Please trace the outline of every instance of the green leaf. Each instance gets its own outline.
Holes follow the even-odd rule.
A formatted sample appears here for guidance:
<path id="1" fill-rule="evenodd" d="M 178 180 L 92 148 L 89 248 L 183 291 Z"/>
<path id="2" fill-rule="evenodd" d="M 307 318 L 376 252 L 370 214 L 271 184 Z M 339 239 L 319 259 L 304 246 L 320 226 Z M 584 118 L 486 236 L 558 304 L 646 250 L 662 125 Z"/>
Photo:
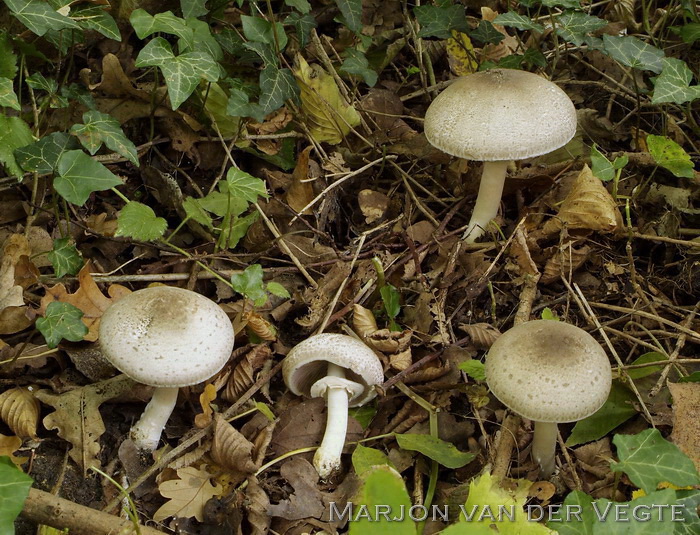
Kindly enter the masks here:
<path id="1" fill-rule="evenodd" d="M 629 36 L 614 36 L 603 34 L 604 51 L 611 57 L 626 66 L 659 73 L 662 71 L 663 67 L 664 52 L 661 50 L 635 37 Z"/>
<path id="2" fill-rule="evenodd" d="M 92 6 L 87 4 L 83 6 L 79 6 L 72 10 L 71 17 L 79 23 L 82 28 L 95 31 L 110 39 L 117 41 L 121 41 L 121 35 L 117 24 L 113 17 L 106 11 L 102 5 L 96 5 Z"/>
<path id="3" fill-rule="evenodd" d="M 198 200 L 198 204 L 204 209 L 220 217 L 228 215 L 237 216 L 243 213 L 248 207 L 248 202 L 244 199 L 236 196 L 229 192 L 227 182 L 221 182 L 220 187 L 223 191 L 215 191 L 210 193 L 205 197 Z"/>
<path id="4" fill-rule="evenodd" d="M 186 24 L 185 20 L 176 16 L 170 11 L 161 12 L 153 16 L 142 9 L 135 9 L 130 16 L 130 21 L 138 38 L 143 39 L 154 33 L 165 33 L 175 35 L 181 39 L 183 45 L 187 48 L 191 48 L 193 44 L 194 35 L 194 30 Z"/>
<path id="5" fill-rule="evenodd" d="M 287 99 L 295 99 L 299 93 L 299 89 L 296 83 L 294 76 L 288 68 L 280 69 L 272 65 L 268 65 L 261 71 L 260 78 L 260 91 L 261 95 L 259 103 L 262 108 L 264 113 L 268 114 L 280 108 Z"/>
<path id="6" fill-rule="evenodd" d="M 302 14 L 307 14 L 311 10 L 311 6 L 308 0 L 284 0 L 285 5 L 289 6 L 294 8 Z"/>
<path id="7" fill-rule="evenodd" d="M 284 286 L 278 283 L 273 281 L 266 285 L 266 291 L 275 296 L 283 298 L 290 298 L 290 294 Z"/>
<path id="8" fill-rule="evenodd" d="M 663 58 L 663 68 L 659 76 L 653 79 L 654 87 L 654 91 L 652 97 L 652 103 L 657 104 L 671 102 L 678 104 L 683 104 L 694 100 L 700 98 L 700 85 L 696 85 L 690 86 L 693 76 L 692 72 L 684 61 L 674 58 Z"/>
<path id="9" fill-rule="evenodd" d="M 429 458 L 436 461 L 444 466 L 448 468 L 459 468 L 469 463 L 477 456 L 473 453 L 460 451 L 451 443 L 430 435 L 408 434 L 396 434 L 395 436 L 400 448 L 412 451 L 417 451 Z"/>
<path id="10" fill-rule="evenodd" d="M 587 34 L 594 32 L 608 24 L 606 20 L 577 11 L 568 11 L 556 18 L 556 33 L 565 40 L 578 46 L 582 45 Z"/>
<path id="11" fill-rule="evenodd" d="M 123 156 L 136 165 L 139 166 L 137 151 L 134 143 L 125 136 L 118 121 L 110 115 L 96 110 L 90 110 L 83 114 L 83 124 L 76 124 L 72 126 L 70 130 L 80 141 L 90 154 L 94 155 L 104 143 L 111 150 Z"/>
<path id="12" fill-rule="evenodd" d="M 474 30 L 470 30 L 466 33 L 473 39 L 484 44 L 499 44 L 505 37 L 502 33 L 498 31 L 490 21 L 483 20 L 479 22 L 478 27 Z"/>
<path id="13" fill-rule="evenodd" d="M 293 11 L 284 21 L 284 25 L 292 25 L 295 29 L 300 43 L 299 43 L 302 48 L 308 44 L 311 30 L 317 27 L 317 23 L 314 17 L 310 13 L 301 14 Z"/>
<path id="14" fill-rule="evenodd" d="M 0 77 L 0 107 L 9 107 L 18 111 L 21 109 L 18 99 L 13 86 L 13 80 L 4 77 Z"/>
<path id="15" fill-rule="evenodd" d="M 266 186 L 264 181 L 249 174 L 235 167 L 231 167 L 227 172 L 226 180 L 228 191 L 232 196 L 240 198 L 252 203 L 257 202 L 258 197 L 267 198 L 269 197 L 266 190 Z"/>
<path id="16" fill-rule="evenodd" d="M 685 43 L 692 44 L 696 41 L 700 39 L 700 22 L 692 22 L 685 25 L 679 28 L 677 32 Z M 677 28 L 671 27 L 671 29 L 675 32 Z"/>
<path id="17" fill-rule="evenodd" d="M 555 313 L 548 307 L 546 307 L 542 310 L 541 315 L 541 319 L 546 320 L 560 321 L 559 320 L 559 319 Z"/>
<path id="18" fill-rule="evenodd" d="M 83 312 L 72 304 L 58 301 L 54 301 L 47 306 L 44 317 L 36 319 L 36 327 L 43 335 L 49 348 L 56 348 L 62 339 L 75 342 L 82 341 L 88 332 L 88 327 L 80 320 L 83 316 Z"/>
<path id="19" fill-rule="evenodd" d="M 640 379 L 662 371 L 664 367 L 662 364 L 658 366 L 648 366 L 641 368 L 635 368 L 627 370 L 628 376 L 632 379 Z M 637 365 L 668 360 L 666 356 L 658 352 L 649 352 L 642 355 L 631 363 L 631 365 Z"/>
<path id="20" fill-rule="evenodd" d="M 379 450 L 358 444 L 352 455 L 352 461 L 353 467 L 357 475 L 361 475 L 376 466 L 388 466 L 395 469 L 395 467 L 386 454 Z"/>
<path id="21" fill-rule="evenodd" d="M 29 86 L 33 89 L 42 90 L 52 94 L 58 92 L 58 85 L 55 79 L 51 78 L 46 78 L 41 72 L 36 72 L 26 78 L 25 80 L 28 86 Z"/>
<path id="22" fill-rule="evenodd" d="M 83 265 L 83 260 L 81 255 L 73 243 L 70 243 L 71 238 L 67 237 L 65 238 L 55 239 L 53 243 L 53 249 L 48 254 L 48 258 L 52 265 L 56 277 L 60 278 L 67 274 L 72 275 L 77 274 Z"/>
<path id="23" fill-rule="evenodd" d="M 259 104 L 250 102 L 250 96 L 244 90 L 233 88 L 231 88 L 226 110 L 228 115 L 235 117 L 251 117 L 259 122 L 263 122 L 266 114 Z"/>
<path id="24" fill-rule="evenodd" d="M 239 242 L 246 234 L 251 225 L 260 217 L 256 211 L 244 217 L 238 218 L 227 215 L 222 224 L 221 234 L 218 243 L 221 248 L 228 249 L 232 249 L 236 247 Z M 264 304 L 264 300 L 259 306 L 256 302 L 257 307 Z"/>
<path id="25" fill-rule="evenodd" d="M 700 507 L 700 490 L 694 490 L 690 491 L 684 490 L 677 490 L 675 503 L 683 507 L 681 511 L 681 521 L 675 523 L 674 535 L 697 535 L 700 531 L 700 518 L 698 515 L 698 507 Z"/>
<path id="26" fill-rule="evenodd" d="M 612 164 L 597 148 L 595 142 L 591 148 L 591 168 L 592 174 L 602 181 L 607 182 L 614 179 L 616 172 Z"/>
<path id="27" fill-rule="evenodd" d="M 153 241 L 163 236 L 167 227 L 167 223 L 165 219 L 157 216 L 149 206 L 135 201 L 131 201 L 123 207 L 119 214 L 117 230 L 114 236 L 121 236 L 130 237 L 142 241 Z"/>
<path id="28" fill-rule="evenodd" d="M 542 0 L 542 5 L 549 7 L 561 7 L 573 9 L 581 8 L 581 0 Z"/>
<path id="29" fill-rule="evenodd" d="M 60 30 L 68 28 L 78 29 L 79 27 L 76 22 L 52 9 L 49 4 L 40 0 L 3 0 L 13 15 L 31 31 L 37 35 L 42 37 L 48 30 Z"/>
<path id="30" fill-rule="evenodd" d="M 274 25 L 270 22 L 260 17 L 253 17 L 242 14 L 241 19 L 244 36 L 250 41 L 261 43 L 269 45 L 274 49 L 276 46 L 275 34 L 276 34 L 279 51 L 283 51 L 287 43 L 288 38 L 281 23 L 277 22 Z"/>
<path id="31" fill-rule="evenodd" d="M 596 516 L 593 507 L 593 498 L 587 494 L 581 491 L 573 491 L 567 495 L 562 505 L 562 511 L 571 511 L 576 510 L 580 512 L 580 519 L 574 515 L 565 522 L 557 521 L 548 521 L 547 525 L 550 529 L 554 529 L 561 535 L 593 535 L 593 527 L 596 520 Z"/>
<path id="32" fill-rule="evenodd" d="M 529 18 L 513 11 L 509 11 L 498 15 L 492 22 L 495 24 L 509 27 L 513 27 L 525 31 L 535 31 L 539 33 L 544 33 L 544 26 L 534 22 Z"/>
<path id="33" fill-rule="evenodd" d="M 231 282 L 234 290 L 257 304 L 261 299 L 263 305 L 267 297 L 264 290 L 263 275 L 263 270 L 261 265 L 257 264 L 249 265 L 242 273 L 231 275 Z"/>
<path id="34" fill-rule="evenodd" d="M 349 408 L 349 416 L 359 422 L 363 429 L 367 429 L 375 416 L 377 412 L 376 405 L 368 403 L 362 406 L 358 407 Z"/>
<path id="35" fill-rule="evenodd" d="M 255 402 L 255 408 L 265 416 L 271 422 L 275 421 L 276 419 L 275 415 L 268 405 L 262 402 Z"/>
<path id="36" fill-rule="evenodd" d="M 668 482 L 677 486 L 691 486 L 700 484 L 700 478 L 692 460 L 680 451 L 676 445 L 664 439 L 657 429 L 648 429 L 636 435 L 615 435 L 614 440 L 620 462 L 611 462 L 611 470 L 625 472 L 631 481 L 637 486 L 649 494 L 656 490 L 661 482 Z"/>
<path id="37" fill-rule="evenodd" d="M 16 518 L 22 510 L 33 480 L 12 463 L 10 457 L 6 456 L 0 456 L 0 533 L 11 535 L 15 533 L 14 522 Z"/>
<path id="38" fill-rule="evenodd" d="M 31 131 L 26 123 L 20 117 L 10 117 L 0 114 L 0 161 L 4 166 L 6 173 L 10 176 L 22 177 L 23 172 L 15 159 L 14 150 L 34 142 L 34 138 Z"/>
<path id="39" fill-rule="evenodd" d="M 202 204 L 199 199 L 187 196 L 183 202 L 183 207 L 188 218 L 193 220 L 208 228 L 213 228 L 213 223 L 211 218 Z"/>
<path id="40" fill-rule="evenodd" d="M 185 19 L 192 17 L 196 18 L 205 15 L 209 12 L 205 5 L 207 0 L 180 0 L 180 4 L 181 10 Z"/>
<path id="41" fill-rule="evenodd" d="M 678 378 L 678 382 L 700 382 L 700 371 L 696 372 L 694 372 L 686 376 L 679 379 Z"/>
<path id="42" fill-rule="evenodd" d="M 479 381 L 483 382 L 486 380 L 484 363 L 478 360 L 470 359 L 459 364 L 458 368 L 463 371 L 469 376 L 473 379 Z"/>
<path id="43" fill-rule="evenodd" d="M 214 60 L 219 61 L 223 60 L 223 51 L 215 36 L 211 32 L 211 27 L 207 22 L 196 19 L 189 19 L 186 24 L 194 30 L 194 36 L 191 51 L 207 52 Z M 182 49 L 179 52 L 187 51 Z"/>
<path id="44" fill-rule="evenodd" d="M 408 512 L 412 504 L 401 475 L 395 470 L 389 466 L 375 466 L 361 474 L 362 486 L 358 494 L 351 500 L 352 520 L 349 524 L 349 535 L 416 535 L 416 527 L 406 513 L 403 521 L 393 521 L 377 514 L 377 508 L 387 508 L 395 515 L 399 515 L 400 511 Z M 364 511 L 368 513 L 369 518 L 363 515 Z"/>
<path id="45" fill-rule="evenodd" d="M 577 422 L 565 443 L 569 448 L 580 444 L 597 440 L 605 436 L 611 431 L 638 413 L 633 404 L 637 401 L 634 393 L 620 381 L 613 381 L 611 390 L 606 401 L 601 408 L 592 415 Z"/>
<path id="46" fill-rule="evenodd" d="M 92 192 L 106 190 L 122 184 L 121 180 L 102 164 L 93 159 L 81 150 L 70 150 L 62 153 L 58 161 L 57 169 L 58 175 L 54 180 L 54 189 L 67 201 L 80 206 L 84 204 Z"/>
<path id="47" fill-rule="evenodd" d="M 13 50 L 12 43 L 6 31 L 0 31 L 0 76 L 5 78 L 14 79 L 17 72 L 17 57 Z"/>
<path id="48" fill-rule="evenodd" d="M 76 139 L 68 134 L 63 132 L 55 132 L 44 137 L 33 143 L 15 150 L 14 155 L 18 164 L 26 171 L 34 171 L 40 173 L 50 173 L 54 172 L 59 159 L 65 151 L 75 149 L 80 146 Z"/>
<path id="49" fill-rule="evenodd" d="M 365 82 L 368 86 L 372 87 L 378 82 L 378 73 L 369 67 L 369 63 L 364 53 L 354 48 L 347 48 L 344 52 L 345 59 L 340 67 L 340 70 L 350 74 L 354 74 L 362 77 Z"/>
<path id="50" fill-rule="evenodd" d="M 385 309 L 390 319 L 395 319 L 400 312 L 400 294 L 396 287 L 390 284 L 385 284 L 380 290 L 380 292 Z"/>
<path id="51" fill-rule="evenodd" d="M 602 516 L 601 521 L 596 521 L 593 525 L 593 535 L 645 535 L 672 534 L 679 522 L 673 520 L 670 505 L 676 503 L 676 492 L 670 488 L 661 491 L 653 492 L 647 495 L 628 502 L 612 502 L 606 499 L 601 499 L 594 502 L 594 514 Z M 661 509 L 657 505 L 667 505 Z"/>
<path id="52" fill-rule="evenodd" d="M 245 48 L 254 52 L 262 59 L 264 64 L 276 67 L 279 60 L 273 46 L 264 43 L 249 41 L 244 44 Z"/>
<path id="53" fill-rule="evenodd" d="M 465 33 L 469 30 L 464 11 L 464 6 L 460 5 L 450 5 L 441 7 L 429 5 L 415 7 L 413 11 L 415 16 L 421 27 L 418 37 L 435 37 L 443 39 L 447 39 L 451 37 L 451 30 L 456 30 Z"/>
<path id="54" fill-rule="evenodd" d="M 677 177 L 694 178 L 694 166 L 690 157 L 678 143 L 664 136 L 648 135 L 646 141 L 650 152 L 655 162 L 660 166 L 668 170 Z"/>
<path id="55" fill-rule="evenodd" d="M 345 24 L 350 30 L 358 34 L 361 33 L 363 27 L 361 18 L 362 18 L 362 0 L 335 0 L 336 3 L 341 13 L 342 17 L 341 22 Z"/>

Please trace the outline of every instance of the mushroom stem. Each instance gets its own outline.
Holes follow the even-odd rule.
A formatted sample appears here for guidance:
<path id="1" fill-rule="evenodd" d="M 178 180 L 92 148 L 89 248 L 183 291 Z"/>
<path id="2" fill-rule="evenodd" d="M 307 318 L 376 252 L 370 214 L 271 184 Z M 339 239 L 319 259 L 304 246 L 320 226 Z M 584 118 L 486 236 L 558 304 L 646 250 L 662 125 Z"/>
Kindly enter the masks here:
<path id="1" fill-rule="evenodd" d="M 509 161 L 488 161 L 483 164 L 483 170 L 478 194 L 469 224 L 462 237 L 465 243 L 473 243 L 483 234 L 489 223 L 493 219 L 497 216 Z"/>
<path id="2" fill-rule="evenodd" d="M 152 451 L 156 449 L 160 440 L 161 434 L 175 406 L 177 400 L 179 387 L 157 387 L 138 422 L 131 429 L 130 436 L 134 443 L 139 449 Z"/>
<path id="3" fill-rule="evenodd" d="M 540 477 L 547 478 L 553 473 L 555 465 L 555 451 L 558 432 L 558 427 L 557 423 L 536 421 L 532 445 L 532 457 L 539 465 L 541 469 Z"/>
<path id="4" fill-rule="evenodd" d="M 341 387 L 329 385 L 326 391 L 327 417 L 327 424 L 322 442 L 314 456 L 313 463 L 319 475 L 323 479 L 327 478 L 333 472 L 339 468 L 341 463 L 340 458 L 344 447 L 347 430 L 348 416 L 349 394 L 345 387 Z M 345 368 L 329 362 L 327 372 L 327 377 L 345 378 Z"/>

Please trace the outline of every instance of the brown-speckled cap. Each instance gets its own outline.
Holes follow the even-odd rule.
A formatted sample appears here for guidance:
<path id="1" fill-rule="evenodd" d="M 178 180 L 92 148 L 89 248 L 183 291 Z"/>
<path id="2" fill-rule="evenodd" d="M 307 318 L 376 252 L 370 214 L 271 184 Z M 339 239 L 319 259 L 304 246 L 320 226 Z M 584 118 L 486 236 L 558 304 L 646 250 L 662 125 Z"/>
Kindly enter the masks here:
<path id="1" fill-rule="evenodd" d="M 605 351 L 592 336 L 578 327 L 558 321 L 546 320 L 535 320 L 513 327 L 498 338 L 489 351 L 485 366 L 486 379 L 491 391 L 502 403 L 523 416 L 534 421 L 547 422 L 570 422 L 582 419 L 596 412 L 607 399 L 611 386 L 611 367 Z"/>
<path id="2" fill-rule="evenodd" d="M 199 383 L 209 378 L 219 371 L 229 359 L 234 343 L 234 332 L 230 321 L 224 311 L 212 301 L 195 292 L 175 287 L 157 286 L 136 291 L 122 298 L 110 306 L 101 318 L 99 333 L 100 344 L 104 355 L 115 367 L 138 382 L 155 386 L 180 387 Z"/>
<path id="3" fill-rule="evenodd" d="M 535 74 L 523 71 L 507 69 L 492 69 L 460 77 L 437 96 L 426 111 L 424 127 L 426 137 L 431 144 L 446 153 L 466 159 L 485 161 L 496 161 L 524 159 L 548 153 L 566 144 L 575 134 L 577 121 L 575 108 L 567 94 L 555 84 Z"/>
<path id="4" fill-rule="evenodd" d="M 376 393 L 371 386 L 383 383 L 383 372 L 381 363 L 375 353 L 361 341 L 347 335 L 330 333 L 322 333 L 311 337 L 296 345 L 289 353 L 283 363 L 283 375 L 286 385 L 294 394 L 309 396 L 312 385 L 327 374 L 327 363 L 330 362 L 346 369 L 346 378 L 365 387 L 357 395 L 349 401 L 349 406 L 360 406 L 375 397 Z"/>

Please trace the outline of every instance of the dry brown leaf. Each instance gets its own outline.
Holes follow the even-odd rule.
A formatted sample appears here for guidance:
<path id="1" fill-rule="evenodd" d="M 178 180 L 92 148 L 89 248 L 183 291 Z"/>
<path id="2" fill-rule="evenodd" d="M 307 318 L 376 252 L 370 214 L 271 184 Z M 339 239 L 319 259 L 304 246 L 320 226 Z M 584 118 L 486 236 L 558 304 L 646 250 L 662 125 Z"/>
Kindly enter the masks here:
<path id="1" fill-rule="evenodd" d="M 215 423 L 211 451 L 211 457 L 216 463 L 229 471 L 232 476 L 232 484 L 236 485 L 255 473 L 258 467 L 253 461 L 253 444 L 248 440 L 218 413 L 215 417 Z"/>
<path id="2" fill-rule="evenodd" d="M 251 312 L 246 315 L 247 324 L 245 325 L 256 335 L 262 340 L 273 341 L 277 339 L 277 332 L 273 325 L 256 312 Z"/>
<path id="3" fill-rule="evenodd" d="M 520 270 L 520 275 L 527 275 L 536 276 L 539 272 L 537 266 L 533 260 L 529 249 L 524 229 L 521 226 L 516 229 L 509 251 L 510 256 L 514 259 Z"/>
<path id="4" fill-rule="evenodd" d="M 519 49 L 519 40 L 508 34 L 504 27 L 500 25 L 494 24 L 495 29 L 504 35 L 504 39 L 497 44 L 488 44 L 483 47 L 480 63 L 489 60 L 496 62 L 501 59 L 514 53 Z M 500 14 L 488 7 L 481 7 L 481 14 L 483 20 L 491 22 Z"/>
<path id="5" fill-rule="evenodd" d="M 22 446 L 22 440 L 16 436 L 7 436 L 0 434 L 0 456 L 7 456 L 15 465 L 19 466 L 24 463 L 30 458 L 27 457 L 19 457 L 12 454 Z"/>
<path id="6" fill-rule="evenodd" d="M 100 318 L 113 301 L 131 292 L 128 288 L 117 284 L 110 285 L 108 289 L 109 298 L 105 296 L 100 290 L 90 273 L 94 267 L 88 261 L 78 274 L 79 289 L 71 295 L 62 283 L 47 289 L 47 293 L 41 301 L 40 313 L 44 314 L 47 306 L 54 301 L 67 302 L 79 308 L 84 314 L 82 321 L 90 330 L 83 340 L 88 341 L 97 341 Z"/>
<path id="7" fill-rule="evenodd" d="M 169 480 L 159 484 L 160 495 L 170 499 L 154 513 L 153 519 L 159 522 L 169 517 L 195 518 L 202 523 L 204 519 L 204 507 L 207 501 L 214 497 L 222 494 L 223 488 L 220 484 L 212 485 L 209 473 L 191 466 L 176 470 L 179 479 Z"/>
<path id="8" fill-rule="evenodd" d="M 18 263 L 21 256 L 29 256 L 31 253 L 31 248 L 26 238 L 20 234 L 13 234 L 6 239 L 3 246 L 2 257 L 0 261 L 0 311 L 8 307 L 20 307 L 24 305 L 23 292 L 22 286 L 15 284 L 15 267 Z"/>
<path id="9" fill-rule="evenodd" d="M 691 382 L 685 383 L 669 383 L 669 387 L 673 400 L 673 429 L 671 437 L 680 450 L 693 460 L 696 466 L 700 471 L 700 384 Z"/>
<path id="10" fill-rule="evenodd" d="M 39 418 L 40 406 L 32 391 L 26 387 L 15 387 L 0 394 L 0 417 L 17 436 L 28 438 L 37 438 L 36 432 Z"/>
<path id="11" fill-rule="evenodd" d="M 59 395 L 52 394 L 47 391 L 38 391 L 35 395 L 41 402 L 56 409 L 42 420 L 48 430 L 57 429 L 60 437 L 70 442 L 73 446 L 69 453 L 70 457 L 81 467 L 84 473 L 90 466 L 101 467 L 97 455 L 100 450 L 99 439 L 106 429 L 98 409 L 101 404 L 134 388 L 135 382 L 123 374 L 114 378 L 94 384 L 81 387 Z"/>
<path id="12" fill-rule="evenodd" d="M 574 273 L 587 260 L 591 250 L 590 246 L 584 245 L 577 249 L 573 247 L 575 243 L 570 241 L 557 248 L 557 252 L 547 260 L 540 281 L 544 284 L 548 284 L 560 280 L 561 276 L 568 277 L 570 273 Z"/>
<path id="13" fill-rule="evenodd" d="M 489 349 L 501 333 L 498 329 L 487 323 L 477 323 L 475 324 L 459 324 L 459 328 L 467 334 L 471 339 L 473 344 L 476 349 Z"/>
<path id="14" fill-rule="evenodd" d="M 542 502 L 544 502 L 540 505 L 546 506 L 554 495 L 556 491 L 556 486 L 552 483 L 548 481 L 535 481 L 530 487 L 528 491 L 528 497 L 533 497 Z"/>
<path id="15" fill-rule="evenodd" d="M 247 503 L 246 507 L 248 523 L 251 529 L 248 535 L 268 535 L 271 521 L 271 517 L 268 513 L 270 502 L 268 496 L 259 484 L 255 477 L 249 477 L 246 492 Z"/>
<path id="16" fill-rule="evenodd" d="M 321 518 L 326 510 L 323 495 L 317 485 L 319 477 L 313 466 L 303 458 L 295 457 L 280 466 L 280 473 L 294 489 L 294 493 L 286 500 L 282 500 L 277 504 L 271 504 L 269 510 L 270 515 L 284 518 L 290 520 L 294 520 L 311 517 L 316 518 Z"/>
<path id="17" fill-rule="evenodd" d="M 353 304 L 353 326 L 358 335 L 362 338 L 365 338 L 378 330 L 376 320 L 372 312 L 368 309 L 358 304 Z"/>
<path id="18" fill-rule="evenodd" d="M 311 145 L 299 153 L 298 159 L 292 175 L 292 182 L 286 193 L 286 199 L 287 203 L 294 211 L 306 216 L 311 213 L 311 209 L 308 209 L 302 213 L 300 211 L 304 209 L 315 197 L 312 184 L 309 180 L 309 156 L 313 146 Z"/>
<path id="19" fill-rule="evenodd" d="M 585 165 L 572 186 L 571 190 L 560 206 L 558 216 L 554 217 L 545 223 L 543 229 L 546 234 L 555 233 L 565 227 L 570 230 L 590 230 L 604 232 L 614 232 L 623 225 L 621 216 L 614 200 L 600 180 L 593 175 L 589 167 Z"/>
<path id="20" fill-rule="evenodd" d="M 403 351 L 396 353 L 391 355 L 389 361 L 392 368 L 399 371 L 402 371 L 408 368 L 412 363 L 412 355 L 411 348 L 409 347 Z"/>
<path id="21" fill-rule="evenodd" d="M 350 275 L 351 271 L 351 266 L 350 262 L 336 262 L 333 266 L 320 282 L 317 288 L 309 287 L 304 294 L 304 299 L 308 306 L 309 311 L 306 315 L 295 320 L 296 323 L 307 329 L 312 330 L 319 325 L 326 313 L 327 308 L 340 285 L 345 282 Z"/>
<path id="22" fill-rule="evenodd" d="M 199 397 L 203 412 L 196 415 L 194 420 L 195 426 L 201 429 L 210 424 L 212 420 L 213 409 L 211 406 L 211 402 L 215 400 L 217 395 L 216 387 L 212 384 L 208 383 Z"/>
<path id="23" fill-rule="evenodd" d="M 457 76 L 463 76 L 471 74 L 477 71 L 479 65 L 476 59 L 476 56 L 472 42 L 468 35 L 464 33 L 453 30 L 451 32 L 452 36 L 447 40 L 446 47 L 450 69 Z"/>
<path id="24" fill-rule="evenodd" d="M 365 340 L 369 346 L 383 353 L 390 354 L 401 352 L 408 348 L 411 342 L 412 331 L 407 329 L 399 332 L 386 329 L 380 329 L 365 337 Z"/>
<path id="25" fill-rule="evenodd" d="M 222 399 L 233 402 L 238 399 L 254 382 L 254 375 L 272 356 L 272 352 L 268 346 L 260 344 L 249 350 L 236 366 L 228 379 L 222 395 Z"/>
<path id="26" fill-rule="evenodd" d="M 278 420 L 274 420 L 260 430 L 253 441 L 253 450 L 252 455 L 254 463 L 257 469 L 262 465 L 272 438 L 275 429 L 278 422 Z"/>
<path id="27" fill-rule="evenodd" d="M 389 206 L 390 200 L 388 196 L 380 192 L 369 189 L 362 189 L 358 195 L 358 204 L 367 224 L 371 224 L 383 219 Z"/>
<path id="28" fill-rule="evenodd" d="M 108 219 L 108 215 L 104 212 L 99 214 L 94 214 L 87 217 L 84 222 L 87 227 L 94 232 L 100 235 L 111 237 L 115 234 L 118 224 L 117 219 Z"/>

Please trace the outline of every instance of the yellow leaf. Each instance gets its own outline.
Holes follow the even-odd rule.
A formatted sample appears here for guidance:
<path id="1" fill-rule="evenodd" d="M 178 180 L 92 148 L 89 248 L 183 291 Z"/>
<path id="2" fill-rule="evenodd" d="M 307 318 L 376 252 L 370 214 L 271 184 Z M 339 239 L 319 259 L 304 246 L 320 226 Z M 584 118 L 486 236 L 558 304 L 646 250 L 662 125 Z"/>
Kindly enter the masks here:
<path id="1" fill-rule="evenodd" d="M 0 417 L 14 433 L 22 437 L 36 438 L 36 431 L 39 418 L 39 403 L 30 389 L 22 387 L 15 387 L 0 394 Z"/>
<path id="2" fill-rule="evenodd" d="M 215 400 L 217 395 L 216 387 L 210 383 L 205 386 L 204 390 L 199 397 L 203 412 L 195 416 L 195 425 L 200 429 L 205 427 L 211 423 L 213 410 L 210 403 Z"/>
<path id="3" fill-rule="evenodd" d="M 176 470 L 179 479 L 165 481 L 159 485 L 159 490 L 162 496 L 170 499 L 154 513 L 154 520 L 159 522 L 171 516 L 186 518 L 194 517 L 201 523 L 204 519 L 204 506 L 209 499 L 222 494 L 223 488 L 218 483 L 213 486 L 210 479 L 211 475 L 207 472 L 191 466 Z"/>
<path id="4" fill-rule="evenodd" d="M 478 64 L 472 42 L 467 34 L 452 30 L 452 37 L 447 40 L 446 49 L 447 49 L 449 65 L 454 74 L 458 76 L 463 76 L 474 73 L 478 70 Z"/>
<path id="5" fill-rule="evenodd" d="M 300 88 L 301 108 L 312 136 L 317 142 L 327 142 L 331 144 L 337 144 L 341 142 L 344 136 L 348 134 L 352 128 L 360 123 L 360 116 L 354 108 L 345 102 L 335 81 L 323 68 L 317 65 L 309 65 L 301 56 L 297 54 L 296 65 L 293 71 Z"/>
<path id="6" fill-rule="evenodd" d="M 13 463 L 18 466 L 22 464 L 28 460 L 28 457 L 17 457 L 12 454 L 21 447 L 22 441 L 18 436 L 7 436 L 0 434 L 0 456 L 8 456 Z"/>

